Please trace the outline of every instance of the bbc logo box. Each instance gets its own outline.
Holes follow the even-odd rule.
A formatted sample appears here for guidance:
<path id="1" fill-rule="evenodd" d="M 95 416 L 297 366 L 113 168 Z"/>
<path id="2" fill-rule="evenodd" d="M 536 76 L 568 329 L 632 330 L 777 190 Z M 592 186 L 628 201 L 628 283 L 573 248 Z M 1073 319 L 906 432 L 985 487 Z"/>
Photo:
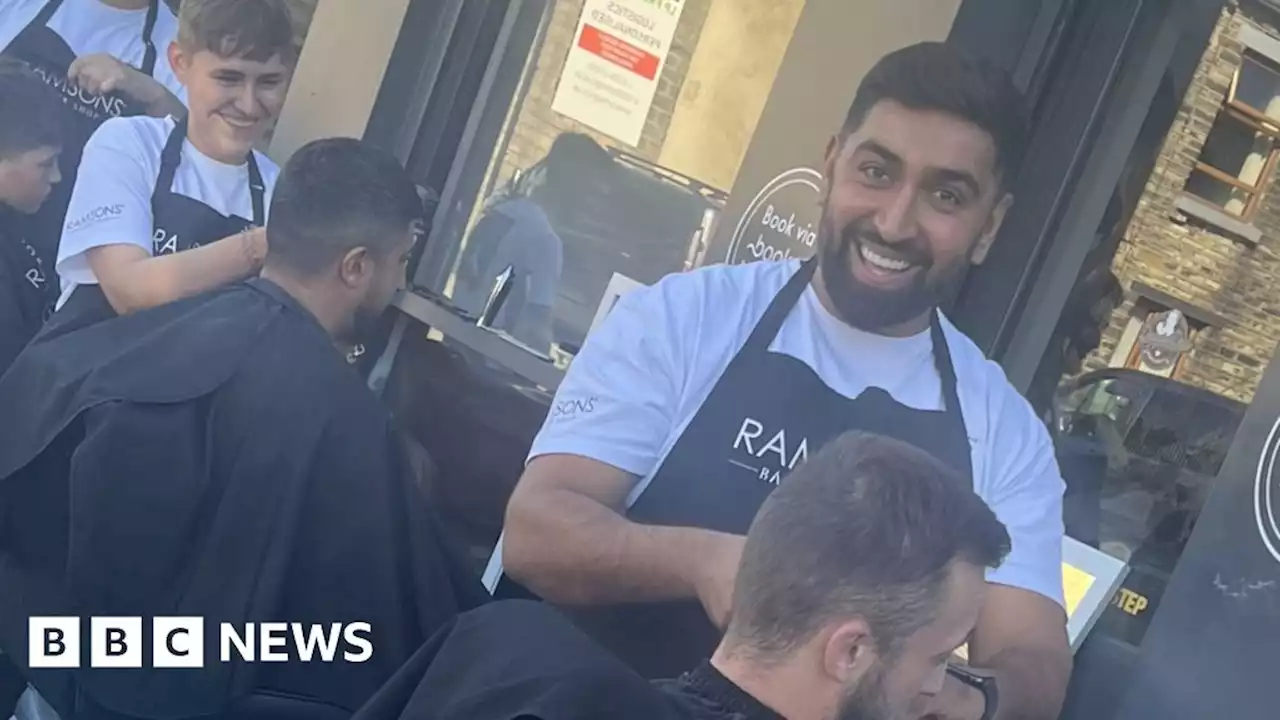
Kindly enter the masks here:
<path id="1" fill-rule="evenodd" d="M 29 622 L 29 666 L 33 668 L 81 668 L 83 646 L 87 645 L 89 666 L 96 668 L 144 668 L 144 643 L 151 643 L 150 666 L 157 668 L 203 668 L 205 663 L 205 619 L 198 617 L 153 617 L 145 634 L 143 617 L 92 617 L 87 619 L 89 636 L 83 637 L 86 620 L 78 617 L 30 617 Z M 372 657 L 371 625 L 366 622 L 316 624 L 265 622 L 240 626 L 219 622 L 216 640 L 218 662 L 336 662 L 364 663 Z"/>
<path id="2" fill-rule="evenodd" d="M 96 668 L 143 668 L 143 622 L 141 617 L 91 617 L 89 621 L 89 665 Z M 79 668 L 82 660 L 82 626 L 80 617 L 30 617 L 29 622 L 29 668 Z M 199 668 L 204 666 L 204 619 L 197 617 L 157 617 L 152 620 L 152 666 L 162 668 Z"/>

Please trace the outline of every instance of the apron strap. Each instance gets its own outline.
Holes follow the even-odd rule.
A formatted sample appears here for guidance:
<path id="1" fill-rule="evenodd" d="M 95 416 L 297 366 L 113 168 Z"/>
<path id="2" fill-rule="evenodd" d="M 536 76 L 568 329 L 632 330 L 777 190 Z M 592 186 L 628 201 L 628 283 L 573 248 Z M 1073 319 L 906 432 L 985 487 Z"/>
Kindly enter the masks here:
<path id="1" fill-rule="evenodd" d="M 159 0 L 150 0 L 142 34 L 142 39 L 145 46 L 144 62 L 141 70 L 149 76 L 153 76 L 158 54 L 158 52 L 153 40 L 153 32 L 158 19 L 159 7 Z M 45 27 L 62 5 L 64 0 L 49 0 L 40 10 L 28 25 L 28 29 L 35 27 Z"/>
<path id="2" fill-rule="evenodd" d="M 176 171 L 181 161 L 181 151 L 187 135 L 187 122 L 185 118 L 177 122 L 170 134 L 162 151 L 159 175 L 152 196 L 153 206 L 157 197 L 171 192 Z"/>
<path id="3" fill-rule="evenodd" d="M 957 380 L 949 348 L 939 317 L 939 312 L 935 310 L 931 315 L 930 330 L 935 367 L 940 377 L 945 406 L 946 412 L 959 411 L 957 387 Z"/>
<path id="4" fill-rule="evenodd" d="M 743 346 L 742 351 L 767 351 L 785 320 L 802 295 L 806 287 L 814 277 L 817 265 L 817 257 L 813 256 L 803 262 L 798 270 L 775 296 Z"/>
<path id="5" fill-rule="evenodd" d="M 255 152 L 251 149 L 248 161 L 248 168 L 253 215 L 253 224 L 257 227 L 264 227 L 266 222 L 265 217 L 265 187 L 256 158 Z"/>
<path id="6" fill-rule="evenodd" d="M 943 393 L 944 413 L 952 419 L 965 443 L 967 449 L 969 435 L 958 396 L 957 379 L 951 354 L 940 320 L 940 311 L 936 310 L 931 315 L 930 328 L 935 368 L 939 375 Z M 972 482 L 973 475 L 971 458 L 965 473 Z"/>
<path id="7" fill-rule="evenodd" d="M 141 70 L 144 74 L 154 77 L 154 71 L 158 53 L 152 36 L 158 18 L 159 6 L 159 0 L 150 0 L 142 34 L 142 39 L 145 46 L 145 51 L 143 63 Z M 60 3 L 61 0 L 54 0 Z"/>
<path id="8" fill-rule="evenodd" d="M 28 24 L 27 28 L 46 26 L 63 3 L 63 0 L 49 0 L 36 15 L 34 19 Z"/>

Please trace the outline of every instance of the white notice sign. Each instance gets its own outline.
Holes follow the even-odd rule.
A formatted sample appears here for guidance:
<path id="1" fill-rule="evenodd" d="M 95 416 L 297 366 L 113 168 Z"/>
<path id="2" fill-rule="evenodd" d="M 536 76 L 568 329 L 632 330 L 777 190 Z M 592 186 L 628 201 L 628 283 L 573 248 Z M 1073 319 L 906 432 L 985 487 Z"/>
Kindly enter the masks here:
<path id="1" fill-rule="evenodd" d="M 552 105 L 554 111 L 632 146 L 638 145 L 665 64 L 685 0 L 586 0 Z"/>

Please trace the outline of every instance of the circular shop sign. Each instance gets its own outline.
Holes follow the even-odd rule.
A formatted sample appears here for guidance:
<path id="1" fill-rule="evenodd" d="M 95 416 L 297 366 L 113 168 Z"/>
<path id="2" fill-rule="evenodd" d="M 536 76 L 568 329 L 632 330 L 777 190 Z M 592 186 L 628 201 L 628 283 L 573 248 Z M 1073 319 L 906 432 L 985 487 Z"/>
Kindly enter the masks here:
<path id="1" fill-rule="evenodd" d="M 820 220 L 823 180 L 822 174 L 808 167 L 799 167 L 781 173 L 764 186 L 746 207 L 734 231 L 725 259 L 728 264 L 739 264 L 761 260 L 806 259 L 813 254 Z"/>
<path id="2" fill-rule="evenodd" d="M 1276 475 L 1277 456 L 1280 455 L 1280 418 L 1273 425 L 1261 452 L 1255 477 L 1254 498 L 1255 519 L 1262 539 L 1271 555 L 1280 562 L 1280 525 L 1277 521 L 1277 503 L 1280 499 L 1280 494 L 1275 487 L 1280 479 Z"/>

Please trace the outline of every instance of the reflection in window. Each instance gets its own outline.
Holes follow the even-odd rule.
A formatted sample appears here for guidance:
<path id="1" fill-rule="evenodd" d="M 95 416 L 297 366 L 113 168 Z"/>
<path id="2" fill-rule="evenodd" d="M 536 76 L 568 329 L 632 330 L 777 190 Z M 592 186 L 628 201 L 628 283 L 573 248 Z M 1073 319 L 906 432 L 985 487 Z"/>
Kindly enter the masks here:
<path id="1" fill-rule="evenodd" d="M 1225 102 L 1210 132 L 1186 188 L 1188 192 L 1212 203 L 1245 220 L 1252 220 L 1258 209 L 1264 184 L 1274 168 L 1277 155 L 1276 139 L 1280 132 L 1280 69 L 1247 50 Z"/>
<path id="2" fill-rule="evenodd" d="M 1067 484 L 1065 521 L 1069 535 L 1130 563 L 1132 569 L 1124 588 L 1142 598 L 1142 612 L 1132 612 L 1139 603 L 1110 607 L 1100 623 L 1101 631 L 1138 644 L 1190 535 L 1215 478 L 1225 458 L 1245 409 L 1241 403 L 1155 375 L 1129 370 L 1108 370 L 1087 375 L 1059 396 L 1054 430 L 1060 465 Z"/>
<path id="3" fill-rule="evenodd" d="M 532 350 L 565 364 L 581 347 L 609 283 L 617 275 L 645 284 L 702 264 L 709 238 L 736 178 L 805 2 L 799 0 L 744 5 L 736 0 L 690 0 L 653 6 L 662 14 L 652 31 L 665 49 L 633 69 L 645 83 L 582 53 L 598 49 L 599 38 L 579 26 L 594 4 L 565 0 L 549 3 L 545 26 L 529 56 L 515 105 L 506 109 L 499 142 L 487 159 L 478 197 L 459 208 L 460 244 L 441 259 L 438 289 L 471 317 L 480 316 L 500 275 L 511 269 L 510 290 L 491 327 Z M 617 107 L 598 86 L 610 78 L 616 79 Z M 645 112 L 643 125 L 631 113 L 635 107 Z M 599 56 L 627 66 L 615 53 Z"/>

